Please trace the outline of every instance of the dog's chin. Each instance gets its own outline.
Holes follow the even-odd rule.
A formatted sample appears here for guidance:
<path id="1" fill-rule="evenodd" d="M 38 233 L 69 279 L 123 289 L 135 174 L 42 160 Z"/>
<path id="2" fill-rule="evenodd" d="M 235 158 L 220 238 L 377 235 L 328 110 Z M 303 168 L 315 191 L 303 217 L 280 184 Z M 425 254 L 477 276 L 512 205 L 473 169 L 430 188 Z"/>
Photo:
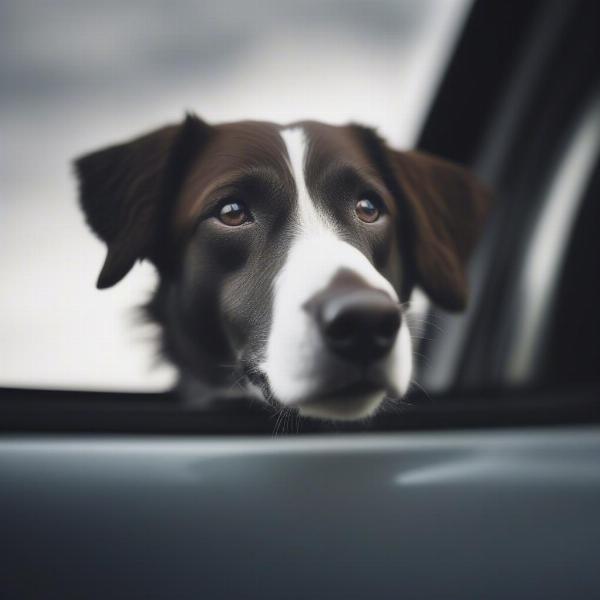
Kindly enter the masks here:
<path id="1" fill-rule="evenodd" d="M 326 420 L 351 421 L 364 419 L 373 415 L 385 397 L 385 391 L 381 390 L 370 394 L 366 396 L 362 395 L 359 397 L 348 397 L 343 402 L 336 398 L 324 398 L 319 400 L 304 404 L 298 407 L 298 411 L 301 416 Z"/>
<path id="2" fill-rule="evenodd" d="M 384 387 L 361 383 L 316 395 L 310 398 L 294 404 L 301 416 L 328 420 L 349 421 L 364 419 L 374 414 L 386 396 L 386 391 Z"/>
<path id="3" fill-rule="evenodd" d="M 299 394 L 297 386 L 289 386 L 290 395 L 282 394 L 272 387 L 269 375 L 254 366 L 246 369 L 248 376 L 248 391 L 272 406 L 281 406 L 295 410 L 303 417 L 333 421 L 353 421 L 360 420 L 373 416 L 386 398 L 396 398 L 403 394 L 402 388 L 395 384 L 394 380 L 380 370 L 374 369 L 363 377 L 356 379 L 344 371 L 323 379 L 316 377 L 312 378 L 315 385 Z"/>

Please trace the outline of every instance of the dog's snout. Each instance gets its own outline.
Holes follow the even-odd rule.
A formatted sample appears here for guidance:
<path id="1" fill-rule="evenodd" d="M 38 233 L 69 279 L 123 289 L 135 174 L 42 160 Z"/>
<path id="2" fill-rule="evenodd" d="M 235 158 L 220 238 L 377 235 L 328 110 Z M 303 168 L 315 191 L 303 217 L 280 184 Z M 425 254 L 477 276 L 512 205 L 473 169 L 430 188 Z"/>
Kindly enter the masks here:
<path id="1" fill-rule="evenodd" d="M 401 322 L 399 307 L 386 293 L 372 289 L 361 289 L 338 294 L 325 300 L 318 308 L 317 317 L 322 336 L 330 350 L 344 359 L 365 364 L 380 359 L 388 353 L 394 344 Z"/>

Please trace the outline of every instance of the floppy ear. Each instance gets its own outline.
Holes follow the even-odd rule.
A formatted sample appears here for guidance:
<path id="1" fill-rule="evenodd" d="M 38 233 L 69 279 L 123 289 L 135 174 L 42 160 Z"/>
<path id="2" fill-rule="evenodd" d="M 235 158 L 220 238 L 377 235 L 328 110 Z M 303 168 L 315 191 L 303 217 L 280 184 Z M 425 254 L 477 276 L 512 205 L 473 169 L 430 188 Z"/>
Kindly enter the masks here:
<path id="1" fill-rule="evenodd" d="M 97 288 L 111 287 L 121 280 L 130 270 L 137 260 L 152 256 L 164 210 L 164 202 L 175 199 L 168 194 L 178 191 L 169 189 L 169 184 L 177 184 L 175 174 L 183 175 L 182 167 L 199 135 L 206 132 L 210 127 L 194 116 L 187 116 L 183 124 L 167 126 L 127 142 L 109 147 L 84 156 L 75 161 L 75 168 L 79 183 L 79 194 L 80 204 L 90 227 L 107 244 L 107 255 L 97 282 Z"/>
<path id="2" fill-rule="evenodd" d="M 490 193 L 468 169 L 422 152 L 413 151 L 403 152 L 391 150 L 392 167 L 412 221 L 413 231 L 412 249 L 418 283 L 435 303 L 448 310 L 461 310 L 465 308 L 468 297 L 468 286 L 466 272 L 467 261 L 480 235 L 490 202 Z"/>

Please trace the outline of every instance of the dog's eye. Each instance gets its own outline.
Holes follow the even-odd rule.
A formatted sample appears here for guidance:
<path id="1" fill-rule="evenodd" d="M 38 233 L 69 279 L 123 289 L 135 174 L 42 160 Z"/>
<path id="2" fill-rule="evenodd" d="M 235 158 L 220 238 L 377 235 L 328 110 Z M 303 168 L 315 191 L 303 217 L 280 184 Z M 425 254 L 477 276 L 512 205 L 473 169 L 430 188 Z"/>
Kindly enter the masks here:
<path id="1" fill-rule="evenodd" d="M 357 202 L 355 207 L 355 211 L 359 219 L 364 222 L 368 223 L 372 223 L 378 220 L 380 216 L 381 212 L 376 202 L 367 198 L 362 198 Z"/>
<path id="2" fill-rule="evenodd" d="M 218 212 L 218 219 L 224 224 L 232 227 L 239 226 L 251 220 L 249 211 L 248 210 L 243 203 L 236 201 L 231 201 L 222 205 Z"/>

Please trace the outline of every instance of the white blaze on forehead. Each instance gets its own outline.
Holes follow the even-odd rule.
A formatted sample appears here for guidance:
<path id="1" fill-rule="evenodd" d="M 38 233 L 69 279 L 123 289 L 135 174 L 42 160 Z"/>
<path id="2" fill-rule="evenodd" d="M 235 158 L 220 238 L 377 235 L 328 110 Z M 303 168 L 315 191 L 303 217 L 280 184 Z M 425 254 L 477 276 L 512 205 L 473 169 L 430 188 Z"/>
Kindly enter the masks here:
<path id="1" fill-rule="evenodd" d="M 387 292 L 397 301 L 397 296 L 392 286 L 373 266 L 366 257 L 355 247 L 339 238 L 336 231 L 336 224 L 329 219 L 326 214 L 315 205 L 308 190 L 305 178 L 305 166 L 308 143 L 304 130 L 300 127 L 284 129 L 281 133 L 288 155 L 288 161 L 295 184 L 297 196 L 296 234 L 280 277 L 284 276 L 284 271 L 290 271 L 290 276 L 300 278 L 305 284 L 306 300 L 332 279 L 340 268 L 350 269 L 362 276 L 365 281 L 375 288 L 381 289 Z M 321 284 L 315 288 L 311 283 Z"/>
<path id="2" fill-rule="evenodd" d="M 295 183 L 297 195 L 297 216 L 299 227 L 305 231 L 319 229 L 328 226 L 326 218 L 324 214 L 320 213 L 312 201 L 307 188 L 304 172 L 306 158 L 307 144 L 306 134 L 301 127 L 293 127 L 295 128 L 284 129 L 281 133 L 288 155 L 288 163 Z M 334 226 L 329 225 L 330 230 L 334 230 Z"/>
<path id="3" fill-rule="evenodd" d="M 267 376 L 275 397 L 286 404 L 291 404 L 314 394 L 329 385 L 340 384 L 341 373 L 335 366 L 336 360 L 328 356 L 315 321 L 304 308 L 307 301 L 327 286 L 341 269 L 351 270 L 372 287 L 387 292 L 395 302 L 399 299 L 393 287 L 374 267 L 363 253 L 337 236 L 335 224 L 314 204 L 307 187 L 305 177 L 307 142 L 305 131 L 299 126 L 281 131 L 297 193 L 295 221 L 292 241 L 284 264 L 274 283 L 273 309 L 271 327 L 267 343 L 265 360 L 261 367 Z M 410 372 L 410 362 L 408 372 L 400 365 L 390 366 L 390 373 L 401 392 L 405 392 L 404 381 Z M 399 351 L 405 352 L 405 342 L 394 350 L 391 355 L 397 360 Z M 328 370 L 328 361 L 333 364 Z"/>
<path id="4" fill-rule="evenodd" d="M 305 177 L 305 167 L 308 142 L 304 131 L 300 126 L 282 130 L 281 134 L 288 153 L 289 165 L 295 184 L 297 196 L 297 207 L 295 237 L 291 245 L 286 262 L 276 283 L 277 289 L 282 287 L 282 279 L 291 278 L 299 281 L 304 291 L 298 290 L 306 301 L 329 282 L 341 268 L 349 269 L 361 276 L 370 286 L 386 291 L 397 301 L 397 296 L 392 286 L 357 248 L 339 238 L 336 232 L 336 225 L 314 204 L 307 187 Z"/>

